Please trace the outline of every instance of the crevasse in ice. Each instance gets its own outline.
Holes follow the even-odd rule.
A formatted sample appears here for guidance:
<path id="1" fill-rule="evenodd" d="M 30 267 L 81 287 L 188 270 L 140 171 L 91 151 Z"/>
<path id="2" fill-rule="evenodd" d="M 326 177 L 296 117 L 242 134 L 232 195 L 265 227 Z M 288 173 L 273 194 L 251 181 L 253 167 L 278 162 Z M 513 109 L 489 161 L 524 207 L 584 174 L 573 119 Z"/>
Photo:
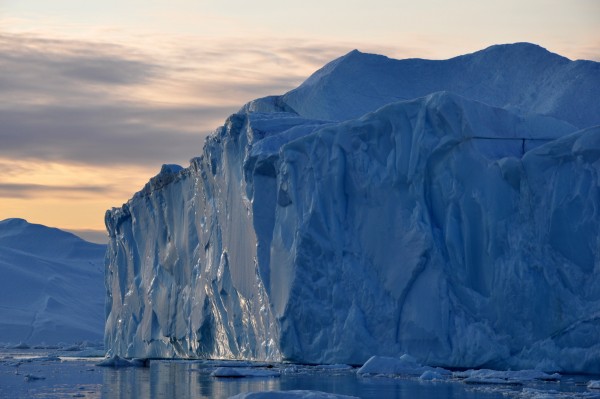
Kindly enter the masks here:
<path id="1" fill-rule="evenodd" d="M 551 371 L 600 372 L 600 133 L 600 72 L 598 62 L 570 61 L 532 44 L 503 45 L 444 61 L 410 60 L 398 61 L 354 51 L 324 67 L 291 93 L 251 101 L 208 138 L 201 155 L 185 169 L 169 164 L 128 202 L 105 215 L 110 238 L 107 256 L 107 319 L 105 340 L 111 354 L 129 357 L 201 357 L 362 364 L 373 355 L 398 356 L 408 352 L 422 364 L 447 367 L 536 368 Z"/>

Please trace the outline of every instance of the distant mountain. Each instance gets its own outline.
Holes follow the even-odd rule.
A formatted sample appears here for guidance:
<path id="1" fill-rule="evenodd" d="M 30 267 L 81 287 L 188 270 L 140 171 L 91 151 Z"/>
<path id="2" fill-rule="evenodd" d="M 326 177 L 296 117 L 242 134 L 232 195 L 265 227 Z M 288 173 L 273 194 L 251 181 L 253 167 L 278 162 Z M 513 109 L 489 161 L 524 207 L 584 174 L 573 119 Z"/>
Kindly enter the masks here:
<path id="1" fill-rule="evenodd" d="M 0 342 L 9 343 L 24 342 L 30 344 L 55 344 L 60 342 L 71 343 L 84 340 L 101 341 L 103 336 L 105 291 L 104 284 L 104 254 L 107 246 L 87 242 L 72 234 L 58 229 L 30 223 L 22 219 L 7 219 L 0 222 Z"/>
<path id="2" fill-rule="evenodd" d="M 447 91 L 494 106 L 505 108 L 522 115 L 541 114 L 563 120 L 579 128 L 600 124 L 600 102 L 594 100 L 600 90 L 600 63 L 589 61 L 572 61 L 531 43 L 519 43 L 508 45 L 496 45 L 477 52 L 445 60 L 403 59 L 395 60 L 379 55 L 361 53 L 356 50 L 331 62 L 316 72 L 301 85 L 283 96 L 283 101 L 301 116 L 308 118 L 340 121 L 357 118 L 388 103 L 421 97 L 439 91 Z"/>

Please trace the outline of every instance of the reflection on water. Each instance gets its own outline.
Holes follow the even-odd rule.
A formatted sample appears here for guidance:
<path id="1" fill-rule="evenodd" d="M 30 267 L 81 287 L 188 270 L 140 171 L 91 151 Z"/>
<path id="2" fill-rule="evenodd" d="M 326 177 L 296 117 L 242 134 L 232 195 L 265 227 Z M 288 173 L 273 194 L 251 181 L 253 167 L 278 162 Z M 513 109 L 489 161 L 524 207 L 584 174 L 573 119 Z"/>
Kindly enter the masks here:
<path id="1" fill-rule="evenodd" d="M 55 398 L 78 397 L 92 399 L 104 398 L 127 399 L 147 398 L 151 399 L 226 398 L 244 392 L 279 390 L 312 390 L 356 396 L 366 399 L 373 398 L 392 398 L 401 399 L 418 398 L 515 399 L 542 397 L 555 399 L 574 398 L 581 399 L 600 398 L 600 392 L 591 392 L 586 389 L 587 381 L 594 378 L 583 376 L 578 377 L 564 376 L 560 383 L 528 383 L 523 386 L 496 386 L 492 385 L 474 386 L 457 381 L 425 382 L 415 379 L 377 378 L 362 378 L 356 376 L 356 370 L 321 369 L 317 367 L 286 365 L 275 366 L 283 373 L 277 378 L 217 378 L 209 376 L 217 365 L 213 362 L 153 360 L 147 368 L 124 368 L 96 367 L 99 358 L 72 358 L 67 361 L 33 350 L 22 353 L 0 351 L 0 398 Z M 27 376 L 36 376 L 28 381 Z"/>
<path id="2" fill-rule="evenodd" d="M 206 368 L 196 363 L 181 361 L 152 361 L 149 368 L 104 369 L 102 397 L 120 399 L 155 398 L 227 398 L 242 392 L 274 390 L 315 390 L 333 393 L 358 396 L 362 398 L 473 398 L 506 398 L 499 392 L 489 393 L 477 392 L 462 384 L 456 383 L 426 383 L 410 380 L 379 378 L 358 378 L 353 371 L 330 371 L 302 369 L 293 373 L 284 373 L 278 378 L 215 378 L 210 376 L 211 368 Z"/>

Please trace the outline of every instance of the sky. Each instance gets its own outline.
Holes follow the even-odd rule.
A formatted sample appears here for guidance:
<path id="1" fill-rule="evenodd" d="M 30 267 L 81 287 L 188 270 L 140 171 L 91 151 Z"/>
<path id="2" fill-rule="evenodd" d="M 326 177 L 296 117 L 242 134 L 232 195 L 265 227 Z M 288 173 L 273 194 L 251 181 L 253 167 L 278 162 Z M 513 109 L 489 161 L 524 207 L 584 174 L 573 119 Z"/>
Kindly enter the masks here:
<path id="1" fill-rule="evenodd" d="M 426 0 L 316 1 L 288 2 L 269 0 L 118 0 L 0 0 L 0 209 L 0 220 L 15 217 L 71 231 L 95 242 L 106 242 L 104 211 L 122 205 L 168 162 L 187 166 L 191 158 L 201 154 L 205 137 L 248 101 L 268 95 L 282 94 L 294 88 L 325 63 L 354 49 L 400 59 L 413 58 L 446 59 L 501 43 L 532 42 L 569 58 L 600 61 L 600 0 L 453 0 Z"/>

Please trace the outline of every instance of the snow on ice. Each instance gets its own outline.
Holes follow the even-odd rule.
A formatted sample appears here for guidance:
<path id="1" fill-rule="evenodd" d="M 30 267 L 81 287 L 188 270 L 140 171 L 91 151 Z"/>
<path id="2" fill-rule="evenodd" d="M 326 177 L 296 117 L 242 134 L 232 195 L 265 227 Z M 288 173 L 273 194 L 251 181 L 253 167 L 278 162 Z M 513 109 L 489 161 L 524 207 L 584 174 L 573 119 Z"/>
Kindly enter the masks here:
<path id="1" fill-rule="evenodd" d="M 283 360 L 313 364 L 334 363 L 363 364 L 373 355 L 396 357 L 409 352 L 418 363 L 434 367 L 485 368 L 600 373 L 600 207 L 600 63 L 588 61 L 572 61 L 529 43 L 496 46 L 445 61 L 395 60 L 354 51 L 327 65 L 290 93 L 251 101 L 208 138 L 201 155 L 186 168 L 168 165 L 125 205 L 107 212 L 106 223 L 110 238 L 107 254 L 108 313 L 105 342 L 110 354 L 128 357 L 163 357 Z"/>

